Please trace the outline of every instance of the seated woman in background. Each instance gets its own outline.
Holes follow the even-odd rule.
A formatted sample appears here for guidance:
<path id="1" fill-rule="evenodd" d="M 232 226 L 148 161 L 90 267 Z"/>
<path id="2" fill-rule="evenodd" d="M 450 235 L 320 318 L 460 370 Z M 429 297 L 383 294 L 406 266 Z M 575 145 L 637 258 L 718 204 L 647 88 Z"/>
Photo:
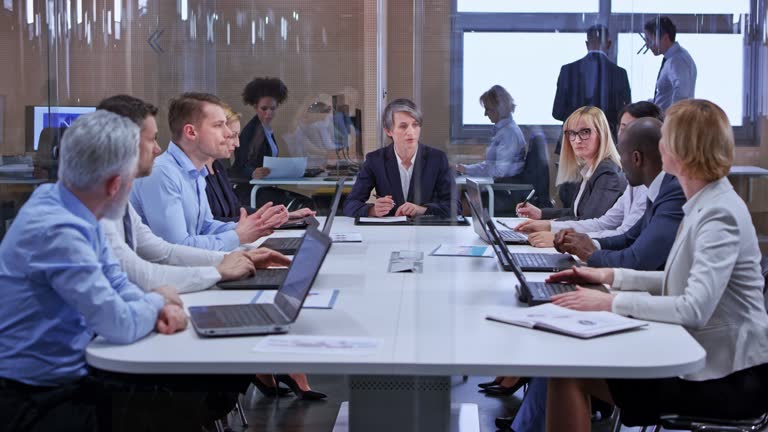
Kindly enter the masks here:
<path id="1" fill-rule="evenodd" d="M 526 145 L 523 133 L 512 117 L 516 107 L 514 100 L 503 86 L 495 85 L 480 96 L 480 104 L 485 108 L 485 114 L 494 125 L 491 141 L 486 151 L 486 159 L 479 163 L 469 165 L 457 164 L 456 171 L 464 175 L 472 176 L 493 177 L 496 183 L 519 182 L 519 180 L 510 178 L 522 174 L 525 163 L 526 153 Z M 497 191 L 495 195 L 494 204 L 497 211 L 502 211 L 506 208 L 510 211 L 514 210 L 513 204 L 519 200 L 512 197 L 509 192 Z"/>
<path id="2" fill-rule="evenodd" d="M 247 105 L 253 107 L 256 115 L 246 124 L 240 135 L 240 145 L 235 151 L 235 159 L 231 171 L 232 175 L 245 180 L 265 178 L 270 172 L 269 168 L 263 167 L 265 156 L 274 157 L 279 156 L 279 150 L 272 126 L 278 107 L 288 98 L 288 89 L 284 82 L 278 78 L 258 77 L 248 83 L 244 89 L 242 95 L 243 102 Z M 286 205 L 293 202 L 297 203 L 298 207 L 308 207 L 313 206 L 311 198 L 292 192 L 273 187 L 261 187 L 256 198 L 256 205 L 260 206 L 267 202 Z M 246 201 L 249 192 L 248 188 L 243 188 L 243 192 L 239 194 L 241 200 Z"/>
<path id="3" fill-rule="evenodd" d="M 587 106 L 578 109 L 568 117 L 563 127 L 564 132 L 558 172 L 556 181 L 557 185 L 568 182 L 580 183 L 579 190 L 572 208 L 547 208 L 541 209 L 529 203 L 517 206 L 519 216 L 534 219 L 578 220 L 598 218 L 611 208 L 626 188 L 627 182 L 621 170 L 619 156 L 613 141 L 607 120 L 601 109 L 591 106 Z"/>
<path id="4" fill-rule="evenodd" d="M 221 161 L 211 159 L 205 164 L 208 171 L 206 178 L 206 193 L 213 216 L 216 220 L 228 222 L 237 222 L 240 218 L 242 208 L 249 214 L 253 213 L 257 210 L 248 206 L 243 206 L 233 189 L 225 168 Z M 240 114 L 233 111 L 231 107 L 225 104 L 224 109 L 226 116 L 227 125 L 233 134 L 229 141 L 230 156 L 239 147 L 240 125 Z M 295 211 L 289 212 L 289 219 L 295 219 L 315 215 L 314 211 L 308 208 L 302 208 Z"/>
<path id="5" fill-rule="evenodd" d="M 614 269 L 575 268 L 552 276 L 549 280 L 608 284 L 619 293 L 606 293 L 585 289 L 553 297 L 554 304 L 579 310 L 604 310 L 636 318 L 682 325 L 707 352 L 704 369 L 681 377 L 654 379 L 550 379 L 546 410 L 546 430 L 590 431 L 589 395 L 620 407 L 624 425 L 656 425 L 661 414 L 672 414 L 734 419 L 759 416 L 765 409 L 765 402 L 768 398 L 768 316 L 765 309 L 763 289 L 764 281 L 760 267 L 761 254 L 749 211 L 726 177 L 733 162 L 734 152 L 733 131 L 723 110 L 709 101 L 689 99 L 677 103 L 667 110 L 660 145 L 664 171 L 678 178 L 687 199 L 683 208 L 685 215 L 664 271 L 655 272 Z M 650 297 L 621 292 L 629 290 L 650 292 Z M 660 345 L 658 349 L 671 349 Z"/>
<path id="6" fill-rule="evenodd" d="M 358 216 L 367 217 L 432 215 L 443 217 L 457 215 L 460 207 L 454 177 L 445 152 L 419 143 L 422 121 L 422 115 L 414 103 L 407 99 L 396 99 L 388 104 L 384 111 L 382 121 L 385 132 L 392 139 L 393 143 L 378 150 L 368 153 L 351 192 L 344 202 L 344 215 L 352 217 Z M 374 187 L 376 191 L 376 201 L 372 204 L 367 203 Z"/>

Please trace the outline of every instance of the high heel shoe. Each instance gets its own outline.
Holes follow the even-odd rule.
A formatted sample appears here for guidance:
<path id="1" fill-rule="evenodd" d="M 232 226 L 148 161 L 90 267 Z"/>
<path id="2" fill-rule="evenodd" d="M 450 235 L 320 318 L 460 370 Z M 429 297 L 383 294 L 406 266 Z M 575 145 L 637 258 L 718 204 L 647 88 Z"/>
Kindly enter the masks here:
<path id="1" fill-rule="evenodd" d="M 281 382 L 287 385 L 294 393 L 297 397 L 303 400 L 317 400 L 324 399 L 328 396 L 326 394 L 312 390 L 302 390 L 294 379 L 288 375 L 284 375 L 280 374 L 275 376 L 277 382 Z"/>
<path id="2" fill-rule="evenodd" d="M 499 376 L 501 377 L 496 377 L 494 380 L 477 384 L 480 388 L 484 389 L 493 386 L 498 386 L 502 382 L 504 377 Z"/>
<path id="3" fill-rule="evenodd" d="M 275 380 L 275 387 L 263 383 L 258 377 L 254 377 L 251 381 L 262 394 L 267 397 L 281 397 L 287 395 L 291 390 L 279 386 L 277 380 Z"/>
<path id="4" fill-rule="evenodd" d="M 479 391 L 484 393 L 487 395 L 495 396 L 510 395 L 515 393 L 521 388 L 525 385 L 529 383 L 530 379 L 526 378 L 520 377 L 514 385 L 508 387 L 500 385 L 489 386 Z"/>

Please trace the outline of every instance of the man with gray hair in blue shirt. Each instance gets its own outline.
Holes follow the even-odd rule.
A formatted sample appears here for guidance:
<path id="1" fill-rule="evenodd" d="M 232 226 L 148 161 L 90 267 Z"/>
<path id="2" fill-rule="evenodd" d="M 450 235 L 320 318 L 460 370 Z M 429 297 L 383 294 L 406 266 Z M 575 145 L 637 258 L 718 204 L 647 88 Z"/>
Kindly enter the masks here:
<path id="1" fill-rule="evenodd" d="M 184 329 L 188 322 L 180 299 L 172 289 L 146 293 L 130 282 L 112 255 L 99 222 L 101 218 L 120 219 L 124 210 L 137 167 L 139 127 L 130 120 L 106 111 L 97 111 L 77 118 L 62 140 L 58 183 L 39 186 L 22 208 L 0 246 L 0 419 L 0 431 L 85 430 L 113 429 L 108 416 L 115 409 L 103 379 L 106 374 L 90 369 L 85 358 L 86 347 L 96 335 L 111 343 L 130 344 L 155 331 L 171 334 Z"/>

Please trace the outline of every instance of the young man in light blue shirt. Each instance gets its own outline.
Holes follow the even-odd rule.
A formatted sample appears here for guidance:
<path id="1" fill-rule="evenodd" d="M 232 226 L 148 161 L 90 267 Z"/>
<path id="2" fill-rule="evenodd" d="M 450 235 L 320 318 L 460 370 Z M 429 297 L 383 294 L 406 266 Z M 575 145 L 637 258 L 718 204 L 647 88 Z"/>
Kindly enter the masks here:
<path id="1" fill-rule="evenodd" d="M 156 159 L 150 176 L 136 180 L 130 199 L 134 208 L 154 234 L 169 242 L 211 250 L 230 251 L 242 244 L 250 243 L 265 235 L 270 234 L 274 228 L 288 220 L 288 212 L 284 206 L 265 205 L 256 213 L 249 215 L 242 208 L 239 223 L 217 221 L 213 218 L 205 191 L 207 171 L 204 164 L 210 159 L 221 159 L 229 156 L 228 141 L 232 134 L 226 124 L 226 116 L 220 99 L 214 95 L 203 93 L 185 93 L 171 101 L 168 114 L 172 140 L 166 152 Z"/>
<path id="2" fill-rule="evenodd" d="M 672 105 L 678 101 L 695 97 L 695 87 L 697 76 L 697 67 L 690 54 L 676 40 L 676 27 L 669 17 L 663 16 L 652 19 L 645 24 L 644 28 L 646 43 L 655 56 L 663 55 L 663 60 L 657 78 L 653 102 L 665 111 Z"/>
<path id="3" fill-rule="evenodd" d="M 62 140 L 58 183 L 39 186 L 20 211 L 0 247 L 0 416 L 9 430 L 95 430 L 99 421 L 94 394 L 85 390 L 91 372 L 85 361 L 85 349 L 96 334 L 111 343 L 126 344 L 139 340 L 154 330 L 168 334 L 186 328 L 187 319 L 178 296 L 171 290 L 146 293 L 129 281 L 112 255 L 98 221 L 102 218 L 121 218 L 137 167 L 139 128 L 129 120 L 112 113 L 98 111 L 83 116 L 73 123 Z"/>

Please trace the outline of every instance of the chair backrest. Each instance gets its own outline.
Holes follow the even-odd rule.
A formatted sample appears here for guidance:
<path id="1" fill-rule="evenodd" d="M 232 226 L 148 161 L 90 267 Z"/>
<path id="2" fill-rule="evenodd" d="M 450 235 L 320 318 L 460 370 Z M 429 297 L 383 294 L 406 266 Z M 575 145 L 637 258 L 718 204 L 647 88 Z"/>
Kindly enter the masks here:
<path id="1" fill-rule="evenodd" d="M 529 146 L 522 175 L 523 181 L 533 185 L 536 190 L 536 196 L 532 203 L 538 207 L 552 207 L 549 189 L 550 185 L 550 177 L 546 138 L 542 133 L 533 133 L 529 139 Z"/>

